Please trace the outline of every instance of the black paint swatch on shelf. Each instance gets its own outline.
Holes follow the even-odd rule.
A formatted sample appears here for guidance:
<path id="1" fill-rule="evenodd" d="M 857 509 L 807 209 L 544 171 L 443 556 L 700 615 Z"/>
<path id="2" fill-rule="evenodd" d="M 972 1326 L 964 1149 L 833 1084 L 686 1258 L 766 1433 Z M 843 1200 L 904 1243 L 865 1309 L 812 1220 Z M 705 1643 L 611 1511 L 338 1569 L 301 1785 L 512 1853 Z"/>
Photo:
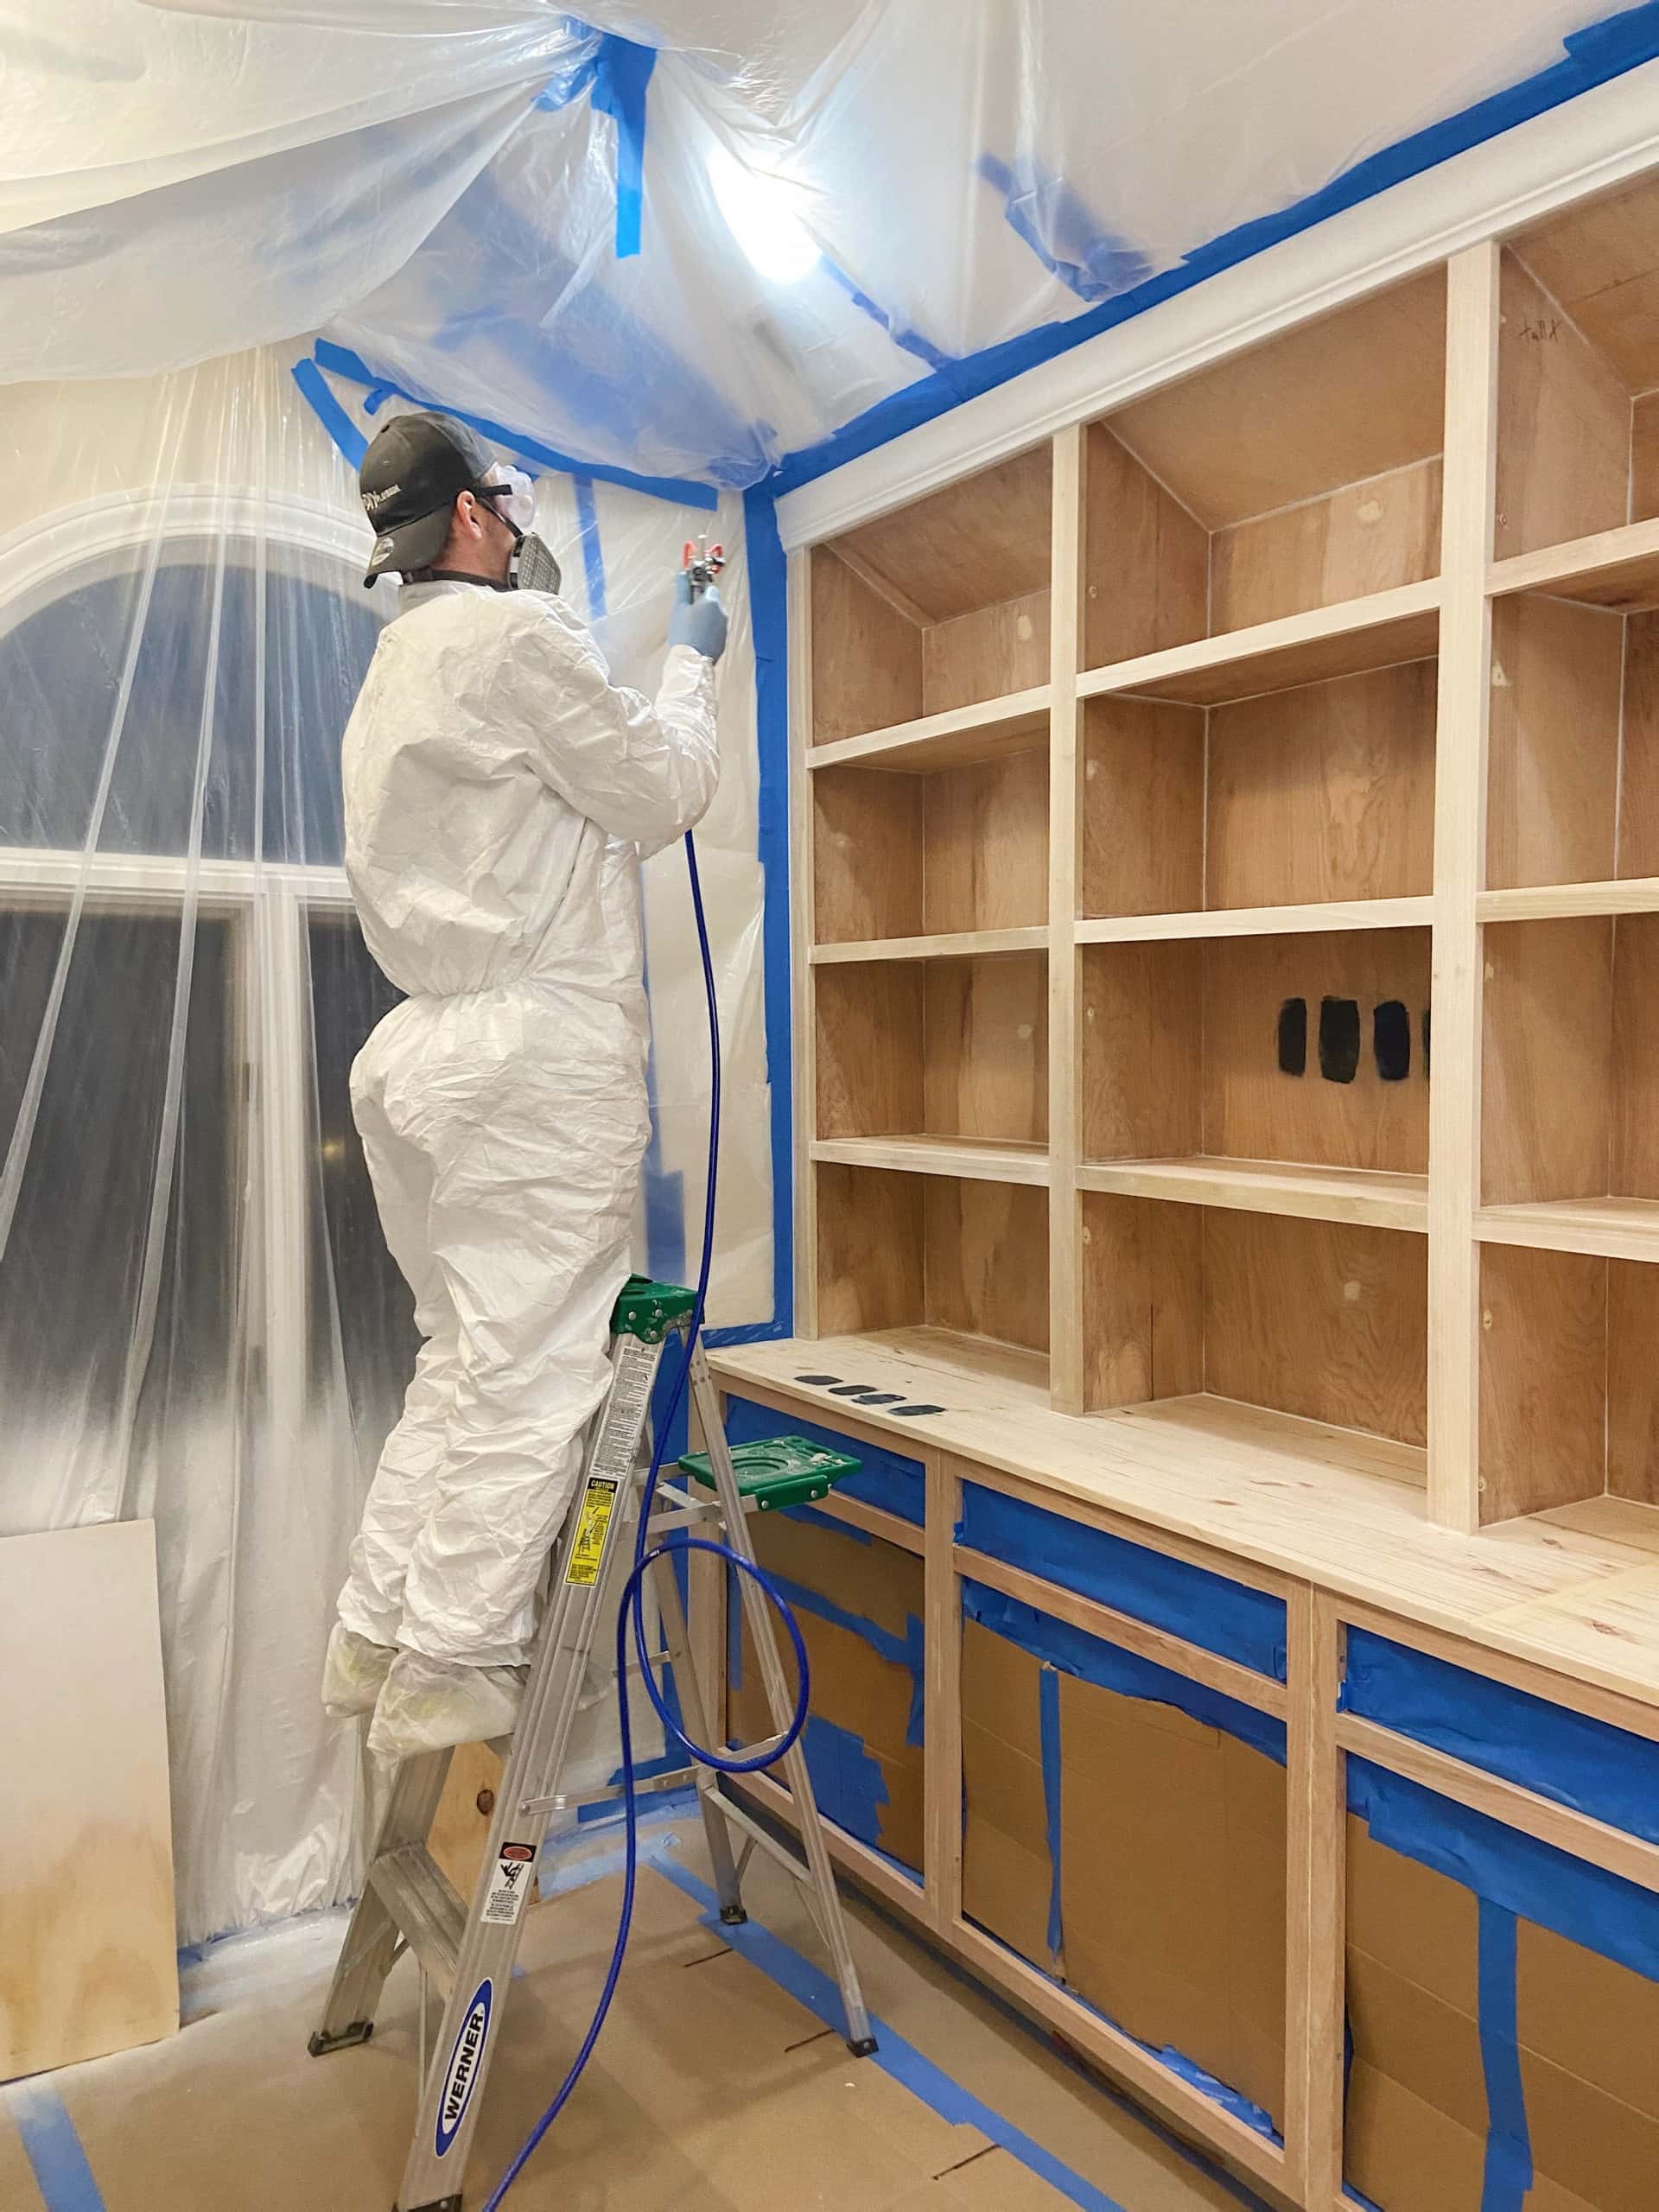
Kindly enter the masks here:
<path id="1" fill-rule="evenodd" d="M 835 1375 L 808 1374 L 798 1374 L 794 1379 L 799 1383 L 817 1387 L 827 1387 L 836 1385 L 840 1379 Z"/>
<path id="2" fill-rule="evenodd" d="M 1281 1006 L 1277 1027 L 1277 1055 L 1279 1070 L 1287 1076 L 1301 1077 L 1306 1073 L 1307 1039 L 1307 1010 L 1306 998 L 1293 997 L 1286 1000 Z"/>
<path id="3" fill-rule="evenodd" d="M 907 1417 L 942 1414 L 946 1410 L 942 1405 L 927 1403 L 894 1406 L 893 1410 L 894 1417 Z"/>
<path id="4" fill-rule="evenodd" d="M 1425 1008 L 1421 1019 L 1421 1033 L 1423 1071 L 1426 1077 L 1430 1071 L 1431 1058 L 1431 1008 Z"/>
<path id="5" fill-rule="evenodd" d="M 1321 1001 L 1319 1040 L 1319 1067 L 1322 1076 L 1328 1081 L 1343 1084 L 1351 1083 L 1357 1075 L 1360 1054 L 1361 1032 L 1359 1008 L 1357 1000 L 1326 997 Z"/>
<path id="6" fill-rule="evenodd" d="M 1373 1044 L 1378 1077 L 1384 1083 L 1402 1082 L 1408 1077 L 1411 1062 L 1412 1026 L 1409 1012 L 1402 1001 L 1393 1000 L 1378 1003 L 1373 1010 Z"/>
<path id="7" fill-rule="evenodd" d="M 898 1403 L 903 1394 L 869 1389 L 864 1389 L 849 1395 L 853 1397 L 853 1402 L 863 1405 L 890 1405 Z"/>
<path id="8" fill-rule="evenodd" d="M 873 1392 L 875 1387 L 865 1382 L 832 1382 L 828 1386 L 831 1395 L 849 1396 L 861 1395 Z"/>

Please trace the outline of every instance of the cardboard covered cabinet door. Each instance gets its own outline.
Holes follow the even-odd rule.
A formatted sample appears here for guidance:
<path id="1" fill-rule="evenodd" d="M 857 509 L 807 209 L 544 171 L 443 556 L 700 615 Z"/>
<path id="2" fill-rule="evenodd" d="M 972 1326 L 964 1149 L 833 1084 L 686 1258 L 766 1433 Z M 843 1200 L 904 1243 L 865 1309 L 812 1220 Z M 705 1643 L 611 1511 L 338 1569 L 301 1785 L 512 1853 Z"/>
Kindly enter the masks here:
<path id="1" fill-rule="evenodd" d="M 0 1540 L 0 1672 L 9 1693 L 0 1702 L 0 1764 L 9 1803 L 0 1827 L 0 2079 L 43 2070 L 172 2035 L 179 2020 L 168 1758 L 153 1524 L 128 1522 Z"/>

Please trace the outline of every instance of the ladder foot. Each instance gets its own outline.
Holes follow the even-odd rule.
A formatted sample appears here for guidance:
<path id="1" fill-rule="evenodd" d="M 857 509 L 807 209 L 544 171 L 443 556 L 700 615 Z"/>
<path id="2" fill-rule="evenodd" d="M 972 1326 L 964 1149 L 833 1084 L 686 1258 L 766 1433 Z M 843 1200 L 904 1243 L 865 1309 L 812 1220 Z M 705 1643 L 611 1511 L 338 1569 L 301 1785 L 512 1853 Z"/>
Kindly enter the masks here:
<path id="1" fill-rule="evenodd" d="M 463 2200 L 461 2193 L 448 2195 L 439 2200 L 433 2200 L 422 2206 L 407 2208 L 407 2212 L 462 2212 Z M 391 2212 L 401 2212 L 401 2208 L 394 2206 Z"/>
<path id="2" fill-rule="evenodd" d="M 312 2057 L 324 2056 L 340 2050 L 365 2044 L 375 2031 L 373 2019 L 355 2021 L 336 2034 L 331 2036 L 321 2031 L 315 2031 L 308 2039 L 308 2050 Z"/>
<path id="3" fill-rule="evenodd" d="M 850 2054 L 856 2057 L 863 2057 L 873 2054 L 878 2050 L 878 2040 L 871 2034 L 861 2038 L 847 2038 L 847 2046 Z"/>
<path id="4" fill-rule="evenodd" d="M 731 1926 L 743 1925 L 747 1923 L 748 1916 L 745 1908 L 741 1904 L 721 1908 L 720 1916 L 721 1924 Z"/>

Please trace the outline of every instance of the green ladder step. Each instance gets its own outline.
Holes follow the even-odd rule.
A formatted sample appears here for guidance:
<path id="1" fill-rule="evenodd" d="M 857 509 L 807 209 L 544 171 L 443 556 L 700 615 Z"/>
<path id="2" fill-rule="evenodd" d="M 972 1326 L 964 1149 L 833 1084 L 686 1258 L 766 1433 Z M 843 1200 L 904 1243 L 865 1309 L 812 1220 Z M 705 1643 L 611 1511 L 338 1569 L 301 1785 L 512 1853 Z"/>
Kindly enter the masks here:
<path id="1" fill-rule="evenodd" d="M 630 1277 L 614 1304 L 611 1319 L 612 1335 L 630 1334 L 648 1344 L 659 1343 L 691 1314 L 696 1302 L 694 1291 L 636 1275 Z"/>
<path id="2" fill-rule="evenodd" d="M 755 1501 L 760 1510 L 778 1510 L 823 1498 L 836 1483 L 858 1469 L 862 1462 L 855 1456 L 830 1450 L 798 1435 L 746 1442 L 730 1448 L 741 1496 Z M 683 1456 L 677 1465 L 706 1486 L 713 1487 L 713 1475 L 707 1452 Z"/>

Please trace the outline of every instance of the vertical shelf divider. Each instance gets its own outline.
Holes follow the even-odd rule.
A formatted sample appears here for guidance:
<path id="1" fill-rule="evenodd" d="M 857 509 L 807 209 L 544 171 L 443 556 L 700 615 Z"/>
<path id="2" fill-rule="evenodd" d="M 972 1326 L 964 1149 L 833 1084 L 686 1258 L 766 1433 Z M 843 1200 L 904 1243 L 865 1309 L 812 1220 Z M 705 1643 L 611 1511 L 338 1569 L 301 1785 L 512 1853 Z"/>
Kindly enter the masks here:
<path id="1" fill-rule="evenodd" d="M 787 564 L 790 677 L 789 776 L 791 830 L 792 1130 L 795 1335 L 810 1338 L 818 1336 L 818 1301 L 817 1169 L 810 1148 L 817 1127 L 816 974 L 810 957 L 816 938 L 814 903 L 816 873 L 815 799 L 809 753 L 812 739 L 810 552 L 801 550 L 790 555 Z"/>
<path id="2" fill-rule="evenodd" d="M 1062 1413 L 1080 1414 L 1085 1409 L 1080 1202 L 1077 1178 L 1081 1138 L 1080 950 L 1076 941 L 1081 842 L 1081 756 L 1078 737 L 1077 678 L 1082 617 L 1086 429 L 1075 423 L 1056 435 L 1052 460 L 1048 1011 L 1049 1063 L 1049 1295 L 1052 1404 Z"/>
<path id="3" fill-rule="evenodd" d="M 1472 1223 L 1480 1188 L 1482 940 L 1476 905 L 1484 883 L 1492 616 L 1487 585 L 1494 541 L 1499 314 L 1499 251 L 1489 241 L 1465 249 L 1448 263 L 1441 614 L 1436 754 L 1433 953 L 1433 1058 L 1430 1106 L 1429 1243 L 1428 1507 L 1433 1522 L 1466 1534 L 1479 1528 L 1478 1449 L 1480 1313 L 1479 1255 Z"/>

